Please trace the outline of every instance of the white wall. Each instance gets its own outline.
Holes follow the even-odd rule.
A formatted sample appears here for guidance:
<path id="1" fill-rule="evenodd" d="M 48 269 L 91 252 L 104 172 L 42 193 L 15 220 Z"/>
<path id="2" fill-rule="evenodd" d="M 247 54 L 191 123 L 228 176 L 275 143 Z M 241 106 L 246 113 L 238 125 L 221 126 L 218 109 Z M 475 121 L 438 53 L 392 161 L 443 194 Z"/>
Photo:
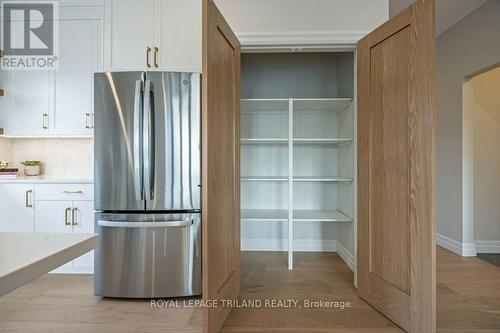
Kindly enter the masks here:
<path id="1" fill-rule="evenodd" d="M 12 139 L 0 138 L 0 160 L 7 160 L 11 166 L 19 166 L 20 170 L 22 169 L 20 162 L 26 160 L 38 160 L 42 161 L 42 174 L 46 176 L 58 178 L 93 179 L 93 140 L 89 139 L 19 139 L 21 138 Z"/>
<path id="2" fill-rule="evenodd" d="M 448 238 L 461 246 L 474 243 L 474 236 L 463 222 L 462 205 L 463 186 L 462 181 L 463 172 L 462 161 L 462 91 L 464 78 L 493 65 L 500 62 L 500 0 L 490 0 L 438 37 L 437 42 L 437 102 L 438 106 L 437 119 L 437 178 L 438 222 L 437 229 L 439 234 Z"/>
<path id="3" fill-rule="evenodd" d="M 326 33 L 341 32 L 348 35 L 360 33 L 364 35 L 387 20 L 389 8 L 388 0 L 306 0 L 215 0 L 216 4 L 238 37 L 249 34 L 260 34 L 282 32 L 290 34 L 297 33 L 320 32 Z"/>
<path id="4" fill-rule="evenodd" d="M 470 82 L 473 92 L 474 107 L 473 111 L 474 123 L 474 138 L 473 142 L 474 152 L 473 158 L 474 166 L 474 184 L 473 188 L 474 200 L 474 235 L 476 241 L 500 241 L 500 67 L 473 78 Z"/>
<path id="5" fill-rule="evenodd" d="M 487 1 L 488 0 L 436 0 L 436 29 L 437 35 L 441 34 Z M 390 17 L 395 15 L 416 1 L 414 0 L 389 0 L 389 9 Z"/>

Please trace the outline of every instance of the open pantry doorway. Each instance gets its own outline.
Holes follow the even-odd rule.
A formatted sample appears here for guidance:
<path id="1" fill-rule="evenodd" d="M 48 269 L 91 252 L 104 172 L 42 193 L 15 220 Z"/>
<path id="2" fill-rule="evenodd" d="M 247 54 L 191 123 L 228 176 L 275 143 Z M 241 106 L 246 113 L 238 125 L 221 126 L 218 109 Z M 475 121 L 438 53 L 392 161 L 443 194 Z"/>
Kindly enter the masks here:
<path id="1" fill-rule="evenodd" d="M 354 273 L 354 280 L 356 285 L 356 189 L 357 185 L 356 150 L 356 126 L 355 49 L 301 48 L 254 48 L 242 51 L 241 60 L 240 106 L 241 166 L 241 250 L 245 253 L 250 250 L 253 256 L 271 256 L 271 252 L 286 253 L 286 264 L 289 270 L 293 270 L 297 252 L 327 253 L 336 252 L 340 258 Z"/>

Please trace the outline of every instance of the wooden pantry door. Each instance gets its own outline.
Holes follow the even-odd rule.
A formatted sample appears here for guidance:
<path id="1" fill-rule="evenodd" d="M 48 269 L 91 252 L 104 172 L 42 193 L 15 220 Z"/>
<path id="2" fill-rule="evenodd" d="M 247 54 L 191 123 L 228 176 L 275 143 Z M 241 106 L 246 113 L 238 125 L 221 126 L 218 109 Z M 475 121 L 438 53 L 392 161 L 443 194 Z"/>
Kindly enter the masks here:
<path id="1" fill-rule="evenodd" d="M 203 9 L 204 21 L 203 28 L 202 119 L 202 220 L 203 299 L 208 300 L 234 300 L 238 298 L 240 287 L 240 205 L 239 174 L 240 170 L 239 155 L 240 148 L 239 139 L 240 43 L 223 17 L 211 0 L 205 0 Z M 230 311 L 229 307 L 220 307 L 204 309 L 205 316 L 204 327 L 206 332 L 218 332 Z"/>
<path id="2" fill-rule="evenodd" d="M 360 296 L 405 330 L 409 332 L 435 332 L 435 220 L 436 200 L 435 173 L 436 153 L 435 44 L 435 0 L 417 0 L 414 4 L 363 38 L 358 44 L 358 277 L 358 285 Z"/>

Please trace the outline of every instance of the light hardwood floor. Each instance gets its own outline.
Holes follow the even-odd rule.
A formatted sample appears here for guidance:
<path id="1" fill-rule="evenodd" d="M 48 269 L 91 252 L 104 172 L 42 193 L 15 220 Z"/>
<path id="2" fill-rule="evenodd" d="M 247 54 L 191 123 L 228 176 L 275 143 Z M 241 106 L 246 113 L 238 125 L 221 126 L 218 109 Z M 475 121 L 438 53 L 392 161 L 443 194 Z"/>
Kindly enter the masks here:
<path id="1" fill-rule="evenodd" d="M 190 308 L 152 308 L 149 300 L 104 299 L 93 296 L 93 278 L 88 275 L 72 275 L 50 274 L 32 282 L 0 298 L 0 332 L 13 332 L 26 333 L 30 332 L 51 333 L 81 332 L 96 333 L 126 333 L 139 332 L 158 333 L 163 332 L 200 333 L 203 320 L 201 311 Z"/>
<path id="2" fill-rule="evenodd" d="M 234 309 L 223 327 L 223 332 L 364 332 L 368 333 L 397 332 L 401 330 L 359 298 L 352 286 L 353 274 L 335 253 L 297 253 L 294 272 L 286 270 L 286 254 L 246 252 L 242 254 L 242 299 L 283 299 L 296 298 L 301 299 L 350 300 L 353 305 L 350 310 L 319 309 Z M 0 332 L 48 332 L 52 333 L 67 332 L 201 332 L 202 314 L 191 309 L 151 309 L 149 301 L 136 301 L 113 299 L 101 299 L 92 296 L 92 278 L 87 276 L 70 276 L 48 275 L 0 298 Z M 476 258 L 463 258 L 439 248 L 437 252 L 437 320 L 438 332 L 455 333 L 487 333 L 500 332 L 500 268 Z"/>

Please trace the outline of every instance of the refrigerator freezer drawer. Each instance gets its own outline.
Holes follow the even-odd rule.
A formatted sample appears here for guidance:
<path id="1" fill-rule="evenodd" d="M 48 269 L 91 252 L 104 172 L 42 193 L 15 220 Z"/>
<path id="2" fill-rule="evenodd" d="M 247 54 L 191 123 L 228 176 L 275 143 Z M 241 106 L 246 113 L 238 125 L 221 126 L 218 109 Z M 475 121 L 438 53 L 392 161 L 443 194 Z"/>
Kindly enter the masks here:
<path id="1" fill-rule="evenodd" d="M 96 251 L 95 260 L 95 271 L 94 292 L 96 296 L 134 298 L 175 297 L 201 295 L 201 233 L 200 214 L 102 214 L 96 214 L 95 226 L 101 237 L 99 246 Z"/>

